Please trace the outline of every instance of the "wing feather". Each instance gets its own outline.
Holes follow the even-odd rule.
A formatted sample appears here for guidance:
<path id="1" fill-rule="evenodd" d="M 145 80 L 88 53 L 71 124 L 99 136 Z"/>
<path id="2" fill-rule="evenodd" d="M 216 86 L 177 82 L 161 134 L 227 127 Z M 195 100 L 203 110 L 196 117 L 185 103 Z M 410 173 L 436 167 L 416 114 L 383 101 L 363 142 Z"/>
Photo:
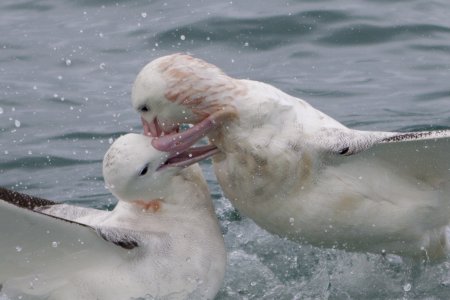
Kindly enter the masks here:
<path id="1" fill-rule="evenodd" d="M 357 131 L 343 134 L 336 140 L 340 141 L 329 145 L 328 151 L 333 153 L 336 159 L 332 159 L 333 163 L 348 163 L 352 161 L 359 162 L 364 161 L 368 163 L 377 160 L 385 162 L 394 167 L 400 172 L 426 181 L 435 186 L 450 185 L 450 130 L 444 130 L 442 131 L 431 131 L 402 133 L 372 132 Z"/>
<path id="2" fill-rule="evenodd" d="M 52 274 L 56 276 L 65 272 L 74 272 L 91 266 L 99 261 L 115 263 L 128 252 L 124 249 L 111 244 L 121 245 L 121 241 L 111 241 L 99 236 L 99 228 L 57 216 L 48 215 L 38 210 L 57 204 L 56 202 L 38 198 L 8 190 L 2 188 L 0 203 L 0 285 L 11 279 L 40 274 Z M 77 207 L 67 205 L 65 210 L 77 209 Z"/>

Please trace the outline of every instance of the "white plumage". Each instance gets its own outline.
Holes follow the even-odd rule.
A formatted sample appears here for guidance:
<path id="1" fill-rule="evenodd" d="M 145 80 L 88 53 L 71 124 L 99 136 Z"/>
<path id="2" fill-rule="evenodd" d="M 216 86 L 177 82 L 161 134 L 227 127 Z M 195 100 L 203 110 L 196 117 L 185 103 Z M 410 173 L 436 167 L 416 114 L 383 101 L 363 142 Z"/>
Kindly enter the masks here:
<path id="1" fill-rule="evenodd" d="M 127 299 L 151 296 L 156 299 L 213 299 L 222 284 L 226 261 L 224 243 L 205 180 L 198 165 L 194 165 L 187 168 L 176 167 L 173 163 L 186 165 L 194 163 L 195 159 L 171 155 L 155 150 L 151 145 L 151 139 L 142 135 L 128 134 L 115 141 L 105 156 L 104 163 L 104 177 L 109 188 L 119 201 L 116 207 L 111 212 L 56 203 L 0 189 L 0 224 L 2 231 L 0 246 L 0 296 L 3 292 L 12 299 L 96 299 Z"/>
<path id="2" fill-rule="evenodd" d="M 159 136 L 152 144 L 161 151 L 186 150 L 204 134 L 222 152 L 214 157 L 214 168 L 218 181 L 226 196 L 239 211 L 270 232 L 298 241 L 305 241 L 317 246 L 336 247 L 353 251 L 385 252 L 417 257 L 421 255 L 433 260 L 445 256 L 448 245 L 445 229 L 450 218 L 450 131 L 400 133 L 360 131 L 350 129 L 301 100 L 291 96 L 265 83 L 231 78 L 216 67 L 199 59 L 184 54 L 175 54 L 156 59 L 143 68 L 135 80 L 132 96 L 133 106 L 142 116 L 145 131 L 148 135 Z M 181 123 L 195 124 L 192 128 L 184 132 L 178 132 Z"/>

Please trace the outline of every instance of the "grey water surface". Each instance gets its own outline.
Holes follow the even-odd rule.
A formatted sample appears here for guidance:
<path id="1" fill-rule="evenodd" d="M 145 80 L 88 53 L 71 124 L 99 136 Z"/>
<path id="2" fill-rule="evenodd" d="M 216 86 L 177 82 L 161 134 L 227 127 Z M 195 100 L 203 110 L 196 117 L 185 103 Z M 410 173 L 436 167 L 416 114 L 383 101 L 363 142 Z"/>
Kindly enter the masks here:
<path id="1" fill-rule="evenodd" d="M 0 5 L 0 185 L 49 199 L 98 208 L 112 208 L 115 200 L 104 187 L 101 171 L 102 158 L 113 139 L 124 133 L 141 131 L 140 121 L 130 104 L 130 87 L 139 69 L 156 57 L 176 52 L 188 52 L 219 66 L 230 76 L 264 81 L 305 100 L 350 127 L 367 130 L 409 131 L 408 130 L 450 129 L 450 2 L 443 0 L 428 1 L 380 0 L 215 1 L 59 0 L 1 0 Z M 208 162 L 202 163 L 225 235 L 229 258 L 226 280 L 216 299 L 450 299 L 450 260 L 417 269 L 399 258 L 322 249 L 290 242 L 269 234 L 235 211 L 223 196 Z"/>

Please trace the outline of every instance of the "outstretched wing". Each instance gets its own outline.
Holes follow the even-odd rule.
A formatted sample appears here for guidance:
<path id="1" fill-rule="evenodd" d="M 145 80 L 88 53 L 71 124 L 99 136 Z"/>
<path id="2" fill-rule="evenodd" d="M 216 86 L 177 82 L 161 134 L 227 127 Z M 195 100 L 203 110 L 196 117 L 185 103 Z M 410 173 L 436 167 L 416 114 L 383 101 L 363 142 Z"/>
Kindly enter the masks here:
<path id="1" fill-rule="evenodd" d="M 368 162 L 378 160 L 385 162 L 394 167 L 400 172 L 405 172 L 411 176 L 424 180 L 435 186 L 447 185 L 450 184 L 450 130 L 445 130 L 441 131 L 433 131 L 401 133 L 375 132 L 362 132 L 356 131 L 342 134 L 329 149 L 336 155 L 333 157 L 340 157 L 337 162 L 342 163 L 350 162 L 353 160 L 360 162 Z"/>
<path id="2" fill-rule="evenodd" d="M 71 205 L 60 203 L 45 199 L 21 193 L 1 187 L 0 188 L 0 199 L 19 207 L 39 212 L 45 213 L 45 214 L 73 221 L 81 217 L 92 215 L 106 214 L 108 212 L 92 208 Z"/>
<path id="3" fill-rule="evenodd" d="M 40 212 L 59 204 L 55 202 L 26 195 L 0 188 L 0 285 L 23 278 L 38 278 L 42 275 L 57 277 L 63 274 L 77 271 L 94 265 L 100 261 L 104 263 L 116 263 L 128 253 L 121 245 L 121 241 L 109 241 L 106 237 L 111 236 L 102 229 L 96 228 L 70 220 Z M 72 209 L 77 210 L 77 208 L 66 205 L 66 211 Z"/>

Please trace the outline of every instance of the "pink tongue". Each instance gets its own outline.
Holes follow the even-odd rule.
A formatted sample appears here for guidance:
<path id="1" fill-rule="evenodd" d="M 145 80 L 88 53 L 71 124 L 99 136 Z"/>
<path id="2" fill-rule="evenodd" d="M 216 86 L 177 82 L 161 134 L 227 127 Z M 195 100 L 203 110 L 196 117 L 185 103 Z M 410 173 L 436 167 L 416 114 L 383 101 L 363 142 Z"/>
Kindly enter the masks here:
<path id="1" fill-rule="evenodd" d="M 213 114 L 199 123 L 188 129 L 180 133 L 177 133 L 166 135 L 153 139 L 152 144 L 157 150 L 167 152 L 182 152 L 186 150 L 191 146 L 195 144 L 198 140 L 206 135 L 210 131 L 216 128 L 217 124 L 214 120 Z"/>

